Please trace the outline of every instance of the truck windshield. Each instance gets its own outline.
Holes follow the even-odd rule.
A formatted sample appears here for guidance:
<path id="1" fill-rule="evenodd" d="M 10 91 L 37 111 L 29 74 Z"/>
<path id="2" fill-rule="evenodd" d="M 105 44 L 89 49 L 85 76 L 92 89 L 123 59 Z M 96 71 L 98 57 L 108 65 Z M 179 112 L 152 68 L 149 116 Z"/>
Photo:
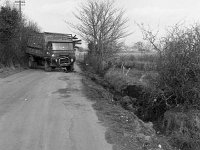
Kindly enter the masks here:
<path id="1" fill-rule="evenodd" d="M 52 50 L 73 50 L 73 43 L 52 43 Z"/>

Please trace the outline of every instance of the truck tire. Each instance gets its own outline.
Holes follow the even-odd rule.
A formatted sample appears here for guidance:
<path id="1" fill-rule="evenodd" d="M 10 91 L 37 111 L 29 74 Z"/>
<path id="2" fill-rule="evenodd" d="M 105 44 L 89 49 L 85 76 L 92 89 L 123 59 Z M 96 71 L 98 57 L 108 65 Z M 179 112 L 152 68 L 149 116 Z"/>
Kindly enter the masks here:
<path id="1" fill-rule="evenodd" d="M 57 68 L 55 67 L 51 67 L 52 70 L 55 70 Z"/>
<path id="2" fill-rule="evenodd" d="M 49 67 L 49 64 L 46 60 L 45 63 L 44 67 L 45 71 L 50 72 L 52 69 L 50 65 Z"/>
<path id="3" fill-rule="evenodd" d="M 33 65 L 34 67 L 34 63 L 31 57 L 29 57 L 28 62 L 28 67 L 32 69 L 33 67 L 34 69 Z"/>
<path id="4" fill-rule="evenodd" d="M 70 65 L 70 71 L 73 72 L 74 70 L 74 64 Z"/>
<path id="5" fill-rule="evenodd" d="M 74 70 L 74 65 L 69 65 L 71 66 L 66 67 L 66 72 L 73 72 Z"/>
<path id="6" fill-rule="evenodd" d="M 37 62 L 34 61 L 33 64 L 33 68 L 36 69 L 37 67 Z"/>

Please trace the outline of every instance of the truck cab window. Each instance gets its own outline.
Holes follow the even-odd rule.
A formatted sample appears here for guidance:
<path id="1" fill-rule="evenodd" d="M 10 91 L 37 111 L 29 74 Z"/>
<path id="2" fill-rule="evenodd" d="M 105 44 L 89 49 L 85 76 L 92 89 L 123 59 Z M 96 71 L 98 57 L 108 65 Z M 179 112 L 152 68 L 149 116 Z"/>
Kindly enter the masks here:
<path id="1" fill-rule="evenodd" d="M 52 43 L 52 50 L 73 50 L 73 43 Z"/>

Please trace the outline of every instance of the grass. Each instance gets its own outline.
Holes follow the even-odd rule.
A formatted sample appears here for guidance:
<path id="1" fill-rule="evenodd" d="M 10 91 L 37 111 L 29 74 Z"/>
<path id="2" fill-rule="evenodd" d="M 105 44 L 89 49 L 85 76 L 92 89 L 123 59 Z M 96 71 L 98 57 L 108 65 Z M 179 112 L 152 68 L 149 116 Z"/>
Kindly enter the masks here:
<path id="1" fill-rule="evenodd" d="M 123 88 L 124 87 L 128 85 L 137 84 L 147 86 L 148 83 L 149 85 L 149 81 L 156 78 L 158 76 L 155 70 L 156 70 L 156 66 L 155 63 L 156 59 L 156 55 L 155 54 L 153 55 L 144 55 L 134 56 L 136 55 L 123 56 L 117 57 L 119 58 L 114 60 L 116 61 L 113 61 L 113 67 L 109 69 L 106 73 L 104 77 L 110 84 L 114 86 L 116 90 L 120 92 Z"/>
<path id="2" fill-rule="evenodd" d="M 123 66 L 126 68 L 136 69 L 138 70 L 145 71 L 156 70 L 156 64 L 155 66 L 156 56 L 157 58 L 156 54 L 148 54 L 143 55 L 136 55 L 138 56 L 132 55 L 124 55 L 116 57 L 112 62 L 114 67 L 115 65 L 118 69 L 119 68 Z"/>

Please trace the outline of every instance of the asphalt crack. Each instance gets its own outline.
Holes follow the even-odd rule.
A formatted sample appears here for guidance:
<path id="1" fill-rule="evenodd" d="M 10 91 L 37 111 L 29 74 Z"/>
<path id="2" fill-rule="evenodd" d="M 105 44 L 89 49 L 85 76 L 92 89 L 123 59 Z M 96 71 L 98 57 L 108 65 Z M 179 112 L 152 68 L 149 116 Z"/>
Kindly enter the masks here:
<path id="1" fill-rule="evenodd" d="M 70 120 L 69 134 L 69 138 L 72 144 L 71 149 L 72 150 L 77 150 L 76 145 L 76 143 L 73 137 L 73 133 L 71 132 L 73 132 L 74 124 L 74 115 Z"/>

